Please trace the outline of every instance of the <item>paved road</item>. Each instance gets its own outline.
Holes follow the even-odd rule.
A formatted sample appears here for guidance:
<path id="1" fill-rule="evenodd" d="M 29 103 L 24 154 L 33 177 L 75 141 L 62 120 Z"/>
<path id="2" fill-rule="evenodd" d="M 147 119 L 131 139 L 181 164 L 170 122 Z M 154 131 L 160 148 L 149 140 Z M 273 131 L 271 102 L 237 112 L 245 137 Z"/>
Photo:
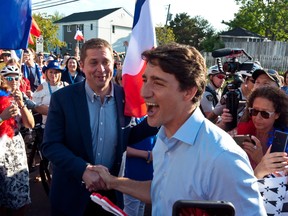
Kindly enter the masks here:
<path id="1" fill-rule="evenodd" d="M 30 190 L 31 200 L 32 202 L 28 209 L 27 216 L 50 216 L 50 208 L 48 196 L 46 195 L 41 183 L 39 175 L 39 165 L 40 164 L 36 163 L 35 171 L 31 172 L 30 175 Z M 37 158 L 36 162 L 39 162 L 38 158 Z"/>

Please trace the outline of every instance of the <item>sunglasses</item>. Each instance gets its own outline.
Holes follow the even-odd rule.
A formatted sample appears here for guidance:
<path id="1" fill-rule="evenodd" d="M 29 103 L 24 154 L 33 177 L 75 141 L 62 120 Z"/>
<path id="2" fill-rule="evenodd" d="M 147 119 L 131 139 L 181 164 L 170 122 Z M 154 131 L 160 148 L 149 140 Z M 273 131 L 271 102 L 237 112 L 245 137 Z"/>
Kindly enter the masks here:
<path id="1" fill-rule="evenodd" d="M 225 79 L 226 77 L 226 76 L 222 74 L 221 74 L 214 75 L 218 78 L 221 79 Z"/>
<path id="2" fill-rule="evenodd" d="M 250 115 L 253 116 L 257 116 L 260 111 L 261 117 L 263 117 L 264 119 L 268 119 L 276 112 L 262 111 L 252 108 L 248 108 L 249 112 Z"/>
<path id="3" fill-rule="evenodd" d="M 12 80 L 18 81 L 19 79 L 19 77 L 17 76 L 15 77 L 3 77 L 8 81 L 14 81 Z"/>

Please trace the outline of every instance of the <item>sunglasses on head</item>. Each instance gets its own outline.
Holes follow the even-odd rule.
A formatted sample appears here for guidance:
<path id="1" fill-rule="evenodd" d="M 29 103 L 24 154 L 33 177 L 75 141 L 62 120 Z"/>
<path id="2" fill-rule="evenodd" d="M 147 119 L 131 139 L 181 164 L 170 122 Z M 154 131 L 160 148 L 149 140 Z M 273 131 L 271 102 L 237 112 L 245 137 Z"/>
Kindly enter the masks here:
<path id="1" fill-rule="evenodd" d="M 225 79 L 227 77 L 223 74 L 218 74 L 214 76 L 218 77 L 217 78 L 221 79 Z"/>
<path id="2" fill-rule="evenodd" d="M 262 111 L 252 108 L 249 108 L 249 114 L 252 116 L 257 116 L 259 112 L 261 115 L 261 117 L 265 118 L 263 119 L 268 119 L 276 112 Z"/>
<path id="3" fill-rule="evenodd" d="M 3 77 L 8 81 L 14 81 L 12 80 L 18 81 L 19 79 L 19 77 L 17 76 L 15 77 Z"/>

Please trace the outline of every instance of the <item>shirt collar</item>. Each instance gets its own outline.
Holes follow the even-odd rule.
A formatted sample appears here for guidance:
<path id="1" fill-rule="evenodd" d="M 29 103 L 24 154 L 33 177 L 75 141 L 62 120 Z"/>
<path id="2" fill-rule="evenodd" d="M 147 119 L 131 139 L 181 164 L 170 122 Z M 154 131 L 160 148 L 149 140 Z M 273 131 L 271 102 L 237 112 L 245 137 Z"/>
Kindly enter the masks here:
<path id="1" fill-rule="evenodd" d="M 89 83 L 85 82 L 85 90 L 88 97 L 91 102 L 93 103 L 95 99 L 95 97 L 100 96 L 96 94 L 91 88 L 88 84 Z M 110 83 L 111 89 L 110 93 L 105 96 L 105 97 L 109 98 L 110 97 L 114 97 L 114 85 L 111 81 Z"/>
<path id="2" fill-rule="evenodd" d="M 205 118 L 199 108 L 196 108 L 192 115 L 186 120 L 186 121 L 176 132 L 169 140 L 174 139 L 181 141 L 190 145 L 194 145 L 197 135 L 203 122 Z M 159 137 L 163 138 L 162 139 L 162 140 L 167 139 L 165 132 L 163 127 L 161 127 L 159 131 Z M 193 125 L 193 128 L 191 128 L 191 125 Z"/>

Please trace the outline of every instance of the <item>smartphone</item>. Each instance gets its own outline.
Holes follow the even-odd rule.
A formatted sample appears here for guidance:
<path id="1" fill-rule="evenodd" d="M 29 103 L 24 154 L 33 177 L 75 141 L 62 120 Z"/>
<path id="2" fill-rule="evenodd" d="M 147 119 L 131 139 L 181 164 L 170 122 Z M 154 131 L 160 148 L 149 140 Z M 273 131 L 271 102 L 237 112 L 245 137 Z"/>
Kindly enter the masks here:
<path id="1" fill-rule="evenodd" d="M 235 209 L 232 203 L 224 201 L 199 201 L 183 200 L 179 200 L 174 203 L 172 212 L 172 216 L 234 216 L 235 214 Z"/>
<path id="2" fill-rule="evenodd" d="M 242 145 L 244 141 L 253 143 L 255 146 L 255 142 L 251 139 L 251 135 L 247 134 L 248 135 L 235 135 L 233 138 L 238 145 L 242 146 Z"/>
<path id="3" fill-rule="evenodd" d="M 286 150 L 287 143 L 288 137 L 288 133 L 276 130 L 275 129 L 274 136 L 271 149 L 271 153 L 274 152 L 285 152 Z"/>

